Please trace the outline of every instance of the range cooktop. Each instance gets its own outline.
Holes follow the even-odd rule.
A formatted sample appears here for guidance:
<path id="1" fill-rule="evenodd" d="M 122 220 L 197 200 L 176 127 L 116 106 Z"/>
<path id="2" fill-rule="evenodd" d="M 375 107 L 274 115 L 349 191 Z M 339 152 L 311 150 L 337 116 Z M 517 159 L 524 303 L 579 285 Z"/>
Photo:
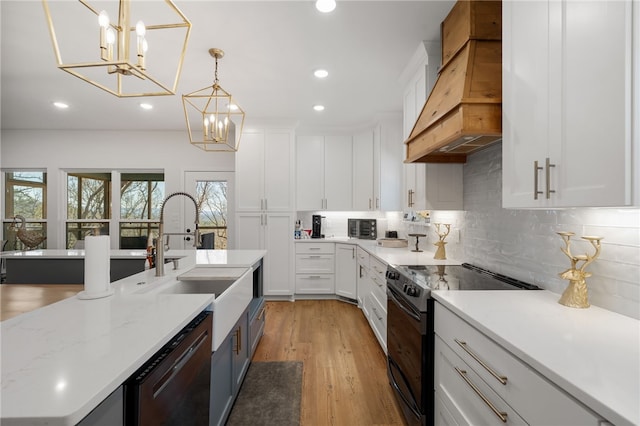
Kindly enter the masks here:
<path id="1" fill-rule="evenodd" d="M 461 265 L 406 265 L 396 266 L 394 269 L 407 278 L 414 284 L 425 289 L 438 290 L 506 290 L 529 289 L 540 289 L 537 286 L 506 276 L 492 272 L 470 264 L 465 263 Z"/>

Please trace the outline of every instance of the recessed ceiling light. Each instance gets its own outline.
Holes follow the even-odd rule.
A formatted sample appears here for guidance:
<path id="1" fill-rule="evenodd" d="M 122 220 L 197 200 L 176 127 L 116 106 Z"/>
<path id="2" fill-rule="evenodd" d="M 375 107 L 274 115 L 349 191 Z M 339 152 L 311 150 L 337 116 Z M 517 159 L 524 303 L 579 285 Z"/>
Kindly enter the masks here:
<path id="1" fill-rule="evenodd" d="M 315 4 L 317 10 L 321 12 L 326 13 L 330 12 L 334 10 L 336 6 L 336 1 L 334 0 L 317 0 Z"/>
<path id="2" fill-rule="evenodd" d="M 143 109 L 148 110 L 153 109 L 153 106 L 151 104 L 145 103 L 141 103 L 140 106 Z"/>
<path id="3" fill-rule="evenodd" d="M 69 105 L 65 103 L 61 102 L 54 102 L 53 105 L 58 108 L 61 109 L 65 109 L 69 107 Z"/>
<path id="4" fill-rule="evenodd" d="M 316 111 L 322 111 L 326 108 L 322 105 L 314 105 L 313 108 Z"/>
<path id="5" fill-rule="evenodd" d="M 318 78 L 326 78 L 328 75 L 328 71 L 323 69 L 319 69 L 314 71 L 314 76 Z"/>

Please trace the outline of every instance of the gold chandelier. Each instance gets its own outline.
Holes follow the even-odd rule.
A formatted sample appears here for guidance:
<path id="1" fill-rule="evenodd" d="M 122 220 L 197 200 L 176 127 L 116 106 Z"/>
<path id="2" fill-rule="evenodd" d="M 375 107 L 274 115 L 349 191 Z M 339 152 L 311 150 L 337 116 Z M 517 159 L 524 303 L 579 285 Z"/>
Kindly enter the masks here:
<path id="1" fill-rule="evenodd" d="M 171 1 L 120 0 L 116 2 L 97 2 L 104 7 L 111 7 L 109 11 L 94 6 L 90 0 L 79 0 L 75 2 L 66 2 L 42 0 L 58 68 L 118 97 L 158 96 L 175 94 L 182 67 L 191 30 L 191 23 Z M 65 58 L 72 59 L 64 63 L 60 46 L 65 48 Z M 117 22 L 112 22 L 110 17 L 117 17 Z M 164 58 L 173 58 L 168 61 Z"/>
<path id="2" fill-rule="evenodd" d="M 219 85 L 218 74 L 218 60 L 224 56 L 222 49 L 212 48 L 208 52 L 215 60 L 215 72 L 213 85 L 182 96 L 187 128 L 191 144 L 205 151 L 226 151 L 230 152 L 237 151 L 244 123 L 245 112 L 233 101 L 231 94 L 226 91 Z"/>

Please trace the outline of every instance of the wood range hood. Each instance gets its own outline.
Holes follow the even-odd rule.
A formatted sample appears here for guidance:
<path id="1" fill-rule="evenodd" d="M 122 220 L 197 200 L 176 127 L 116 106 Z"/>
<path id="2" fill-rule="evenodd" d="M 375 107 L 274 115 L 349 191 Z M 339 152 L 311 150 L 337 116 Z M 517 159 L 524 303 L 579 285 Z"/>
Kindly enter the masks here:
<path id="1" fill-rule="evenodd" d="M 502 139 L 502 49 L 501 45 L 502 23 L 502 1 L 459 0 L 441 25 L 442 43 L 442 63 L 437 80 L 406 142 L 406 163 L 422 162 L 433 163 L 464 163 L 468 155 Z"/>

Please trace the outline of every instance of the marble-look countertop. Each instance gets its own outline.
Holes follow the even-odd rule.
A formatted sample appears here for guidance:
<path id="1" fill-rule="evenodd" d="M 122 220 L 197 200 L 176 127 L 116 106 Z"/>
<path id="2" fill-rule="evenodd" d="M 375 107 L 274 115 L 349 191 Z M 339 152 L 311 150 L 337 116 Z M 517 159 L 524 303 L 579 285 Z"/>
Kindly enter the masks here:
<path id="1" fill-rule="evenodd" d="M 416 247 L 410 243 L 408 247 L 396 248 L 383 247 L 378 245 L 376 240 L 368 240 L 349 238 L 333 237 L 335 238 L 315 239 L 308 238 L 293 240 L 297 243 L 303 244 L 308 243 L 344 243 L 357 245 L 388 265 L 459 265 L 463 262 L 455 259 L 435 260 L 434 258 L 435 251 L 412 252 L 411 250 Z M 424 247 L 424 242 L 420 244 Z"/>
<path id="2" fill-rule="evenodd" d="M 446 291 L 436 290 L 431 293 L 435 299 L 568 393 L 611 423 L 617 425 L 640 425 L 640 321 L 594 306 L 587 309 L 569 308 L 558 303 L 559 295 L 548 291 Z"/>
<path id="3" fill-rule="evenodd" d="M 171 250 L 172 254 L 182 256 L 177 271 L 167 265 L 164 277 L 155 277 L 155 270 L 151 269 L 112 283 L 114 295 L 100 299 L 84 300 L 73 297 L 15 317 L 0 323 L 1 355 L 1 369 L 0 422 L 3 426 L 18 425 L 75 425 L 129 377 L 140 366 L 165 344 L 200 312 L 212 304 L 214 296 L 199 294 L 173 294 L 153 291 L 153 288 L 164 288 L 179 275 L 196 266 L 248 267 L 260 260 L 266 252 L 261 250 L 230 251 L 207 254 L 208 250 Z"/>

